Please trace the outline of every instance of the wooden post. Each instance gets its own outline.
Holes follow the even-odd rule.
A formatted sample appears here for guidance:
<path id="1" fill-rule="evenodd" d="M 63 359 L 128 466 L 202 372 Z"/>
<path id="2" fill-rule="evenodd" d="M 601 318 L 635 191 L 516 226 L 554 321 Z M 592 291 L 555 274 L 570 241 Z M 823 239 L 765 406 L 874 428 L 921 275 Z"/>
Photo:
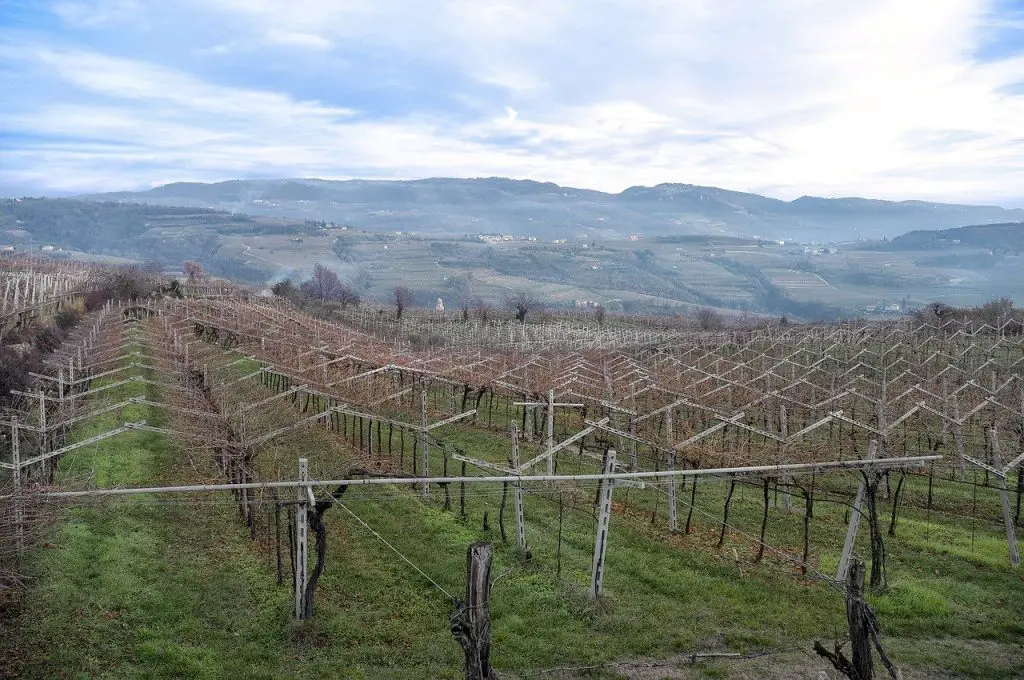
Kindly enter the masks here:
<path id="1" fill-rule="evenodd" d="M 39 388 L 39 413 L 40 435 L 40 454 L 44 454 L 49 451 L 48 444 L 46 402 L 45 393 L 42 387 Z"/>
<path id="2" fill-rule="evenodd" d="M 428 408 L 427 404 L 428 398 L 428 394 L 425 388 L 421 393 L 422 427 L 421 435 L 422 441 L 422 465 L 421 472 L 424 478 L 429 477 L 429 447 L 428 440 L 429 434 L 428 425 Z M 423 482 L 422 497 L 427 498 L 429 494 L 429 483 Z"/>
<path id="3" fill-rule="evenodd" d="M 678 528 L 677 525 L 677 492 L 679 481 L 677 477 L 670 477 L 668 489 L 668 519 L 670 532 L 676 532 Z M 669 449 L 668 458 L 668 465 L 670 470 L 674 470 L 676 466 L 676 458 L 674 450 L 674 439 L 673 408 L 669 408 L 665 417 L 666 437 L 667 445 Z"/>
<path id="4" fill-rule="evenodd" d="M 547 475 L 554 475 L 554 456 L 550 452 L 554 447 L 554 404 L 555 402 L 553 389 L 549 389 L 548 393 L 547 414 L 546 449 L 549 453 L 547 461 Z"/>
<path id="5" fill-rule="evenodd" d="M 784 488 L 783 497 L 783 506 L 785 510 L 792 511 L 792 495 L 791 491 L 793 482 L 793 476 L 788 474 L 783 476 L 783 484 Z M 784 439 L 788 439 L 788 415 L 785 405 L 780 405 L 780 436 Z"/>
<path id="6" fill-rule="evenodd" d="M 846 579 L 852 555 L 861 517 L 861 509 L 866 491 L 865 484 L 862 478 L 852 509 L 843 550 L 836 576 L 836 581 L 842 581 Z M 866 459 L 871 460 L 875 458 L 877 450 L 877 440 L 870 440 Z"/>
<path id="7" fill-rule="evenodd" d="M 491 543 L 482 541 L 470 545 L 467 551 L 467 580 L 465 601 L 457 603 L 458 609 L 451 618 L 451 631 L 464 650 L 465 657 L 464 674 L 465 680 L 492 680 L 494 676 L 491 671 L 489 655 L 491 645 L 489 606 L 491 583 L 490 577 L 493 549 Z"/>
<path id="8" fill-rule="evenodd" d="M 307 574 L 308 560 L 308 513 L 311 490 L 309 486 L 297 486 L 298 501 L 296 512 L 294 569 L 295 618 L 300 619 L 304 618 L 306 587 L 308 578 Z M 308 482 L 308 458 L 299 458 L 299 482 Z"/>
<path id="9" fill-rule="evenodd" d="M 589 595 L 591 599 L 598 599 L 602 589 L 608 532 L 611 512 L 612 494 L 614 487 L 614 482 L 610 479 L 604 479 L 602 488 L 597 529 L 595 539 L 592 569 L 592 575 Z M 614 449 L 609 449 L 606 455 L 604 467 L 604 475 L 613 474 L 615 467 L 616 453 Z"/>
<path id="10" fill-rule="evenodd" d="M 862 561 L 856 559 L 852 562 L 847 583 L 846 600 L 848 627 L 851 645 L 851 661 L 840 665 L 849 665 L 848 671 L 852 673 L 851 677 L 867 680 L 874 678 L 873 661 L 871 650 L 871 638 L 869 630 L 873 618 L 863 596 L 865 567 Z M 838 668 L 840 664 L 835 663 L 839 660 L 845 661 L 837 649 L 833 663 Z"/>
<path id="11" fill-rule="evenodd" d="M 16 541 L 16 548 L 19 558 L 25 551 L 24 501 L 22 493 L 22 475 L 18 426 L 17 420 L 12 419 L 11 423 L 12 439 L 12 475 L 14 486 L 14 506 Z"/>
<path id="12" fill-rule="evenodd" d="M 631 449 L 630 470 L 634 472 L 638 470 L 638 457 L 637 442 L 635 438 L 636 434 L 636 423 L 632 414 L 629 418 L 628 427 L 629 433 L 633 438 L 630 439 Z"/>
<path id="13" fill-rule="evenodd" d="M 514 511 L 515 515 L 517 547 L 522 550 L 526 550 L 525 524 L 523 506 L 523 501 L 522 486 L 520 482 L 514 483 Z M 511 465 L 513 470 L 519 473 L 519 466 L 520 462 L 519 455 L 517 426 L 515 422 L 511 422 L 511 438 L 512 442 Z"/>
<path id="14" fill-rule="evenodd" d="M 1011 513 L 1006 480 L 1007 471 L 998 476 L 999 492 L 1001 500 L 1002 512 L 1007 539 L 1010 561 L 1013 566 L 1019 565 L 1020 561 L 1013 517 Z M 992 448 L 995 467 L 1002 467 L 1001 453 L 996 428 L 991 428 L 988 433 Z"/>

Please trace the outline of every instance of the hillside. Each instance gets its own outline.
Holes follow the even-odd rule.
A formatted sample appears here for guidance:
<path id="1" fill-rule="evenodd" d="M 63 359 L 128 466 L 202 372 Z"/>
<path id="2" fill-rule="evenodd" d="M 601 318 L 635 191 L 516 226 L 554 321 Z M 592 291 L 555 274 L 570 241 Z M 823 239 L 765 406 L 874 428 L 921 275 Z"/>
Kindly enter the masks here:
<path id="1" fill-rule="evenodd" d="M 806 320 L 863 315 L 889 317 L 939 298 L 953 305 L 976 305 L 996 297 L 1024 298 L 1017 251 L 1001 244 L 1019 243 L 1020 225 L 977 226 L 942 232 L 920 232 L 888 241 L 869 241 L 828 247 L 711 235 L 683 235 L 630 239 L 585 238 L 553 243 L 547 239 L 431 235 L 346 229 L 329 223 L 243 215 L 198 208 L 62 199 L 0 200 L 0 245 L 12 245 L 18 250 L 52 245 L 54 256 L 93 259 L 151 261 L 178 268 L 184 260 L 198 260 L 209 273 L 257 284 L 307 276 L 314 262 L 331 267 L 370 304 L 389 305 L 396 285 L 409 286 L 418 305 L 433 307 L 438 297 L 457 308 L 466 303 L 499 305 L 507 294 L 526 290 L 554 308 L 603 306 L 610 311 L 688 315 L 707 305 L 730 315 L 748 312 Z"/>
<path id="2" fill-rule="evenodd" d="M 69 199 L 26 198 L 0 200 L 0 245 L 12 245 L 19 250 L 50 246 L 62 251 L 82 251 L 94 254 L 156 261 L 167 264 L 180 264 L 183 260 L 194 259 L 223 274 L 260 280 L 268 274 L 266 268 L 247 266 L 244 261 L 226 257 L 220 252 L 226 236 L 293 235 L 311 231 L 312 227 L 297 221 L 255 217 L 202 208 L 166 206 L 107 201 L 103 202 Z"/>
<path id="3" fill-rule="evenodd" d="M 788 202 L 754 194 L 686 184 L 663 184 L 653 187 L 632 187 L 618 194 L 560 186 L 556 184 L 498 178 L 472 179 L 434 178 L 409 181 L 330 181 L 314 179 L 236 180 L 210 184 L 187 182 L 168 184 L 147 191 L 110 193 L 82 197 L 87 199 L 143 202 L 184 207 L 221 209 L 268 216 L 332 221 L 359 229 L 444 234 L 506 233 L 547 238 L 623 238 L 630 235 L 716 234 L 791 240 L 837 241 L 890 237 L 915 229 L 941 229 L 970 224 L 1024 219 L 1024 210 L 911 201 L 895 202 L 857 198 L 826 198 L 804 197 Z"/>
<path id="4" fill-rule="evenodd" d="M 951 247 L 988 249 L 996 251 L 1019 253 L 1024 247 L 1024 222 L 1009 222 L 997 224 L 974 225 L 936 231 L 913 231 L 893 239 L 887 247 L 892 250 L 925 250 Z"/>

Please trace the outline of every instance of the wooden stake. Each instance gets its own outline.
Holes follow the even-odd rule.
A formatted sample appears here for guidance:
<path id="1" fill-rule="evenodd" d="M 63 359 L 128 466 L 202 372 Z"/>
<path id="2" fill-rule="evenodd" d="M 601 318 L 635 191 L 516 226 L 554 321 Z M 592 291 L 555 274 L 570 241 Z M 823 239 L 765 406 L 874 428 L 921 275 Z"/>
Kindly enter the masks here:
<path id="1" fill-rule="evenodd" d="M 15 516 L 16 548 L 19 558 L 25 551 L 25 536 L 24 503 L 22 492 L 22 474 L 18 428 L 17 420 L 12 420 L 11 424 L 12 438 L 12 460 L 13 468 L 12 475 L 15 488 L 14 509 Z"/>
<path id="2" fill-rule="evenodd" d="M 555 402 L 553 389 L 549 389 L 548 393 L 547 414 L 546 449 L 549 453 L 553 449 L 554 445 L 554 406 Z M 547 474 L 554 474 L 554 455 L 549 455 L 547 461 Z"/>
<path id="3" fill-rule="evenodd" d="M 514 509 L 515 515 L 517 547 L 521 550 L 526 550 L 525 525 L 523 506 L 523 496 L 521 483 L 517 482 L 514 485 Z M 512 470 L 518 471 L 519 467 L 519 458 L 518 439 L 516 423 L 512 421 L 511 426 L 512 452 L 511 454 L 512 462 Z"/>
<path id="4" fill-rule="evenodd" d="M 297 491 L 297 500 L 295 538 L 296 547 L 294 560 L 295 612 L 295 618 L 300 619 L 304 618 L 308 560 L 308 513 L 310 497 L 312 493 L 310 486 L 298 486 Z M 299 482 L 305 482 L 309 481 L 308 466 L 308 458 L 299 458 Z"/>
<path id="5" fill-rule="evenodd" d="M 491 585 L 490 576 L 493 552 L 492 545 L 488 542 L 478 542 L 469 546 L 467 553 L 467 580 L 465 601 L 457 603 L 458 608 L 450 621 L 451 632 L 463 648 L 465 656 L 464 674 L 465 680 L 492 680 L 494 676 L 491 671 L 489 656 L 491 647 L 489 604 Z"/>
<path id="6" fill-rule="evenodd" d="M 866 490 L 863 478 L 860 483 L 851 514 L 843 550 L 836 576 L 836 581 L 844 581 L 847 576 L 861 517 L 861 510 Z M 872 461 L 875 457 L 877 450 L 877 440 L 870 440 L 868 450 L 867 459 Z"/>
<path id="7" fill-rule="evenodd" d="M 423 429 L 421 433 L 422 441 L 422 467 L 421 472 L 424 477 L 429 477 L 429 446 L 428 439 L 429 435 L 428 430 L 428 409 L 427 405 L 428 395 L 426 388 L 421 393 L 422 425 Z M 423 482 L 422 494 L 423 498 L 427 498 L 429 494 L 429 483 Z"/>
<path id="8" fill-rule="evenodd" d="M 591 599 L 598 599 L 602 590 L 608 532 L 611 512 L 612 494 L 614 487 L 614 481 L 610 479 L 605 479 L 602 486 L 597 529 L 595 539 L 591 583 L 589 593 Z M 616 454 L 615 449 L 609 449 L 605 457 L 604 474 L 610 474 L 614 471 Z"/>
<path id="9" fill-rule="evenodd" d="M 792 491 L 793 480 L 792 475 L 783 475 L 783 506 L 786 511 L 792 511 Z M 784 439 L 788 439 L 788 415 L 785 405 L 780 405 L 780 436 Z"/>
<path id="10" fill-rule="evenodd" d="M 677 498 L 678 480 L 670 477 L 668 489 L 668 514 L 669 530 L 674 533 L 678 530 L 677 509 Z M 670 451 L 668 454 L 668 466 L 670 470 L 674 470 L 676 465 L 676 458 L 674 448 L 673 408 L 669 408 L 665 415 L 666 437 L 667 444 Z"/>
<path id="11" fill-rule="evenodd" d="M 1020 565 L 1020 560 L 1013 517 L 1011 514 L 1005 473 L 998 476 L 999 492 L 1001 500 L 1002 512 L 1007 539 L 1010 561 L 1013 566 Z M 989 431 L 989 436 L 992 448 L 995 467 L 1001 467 L 1002 463 L 1000 447 L 996 429 L 992 427 Z"/>

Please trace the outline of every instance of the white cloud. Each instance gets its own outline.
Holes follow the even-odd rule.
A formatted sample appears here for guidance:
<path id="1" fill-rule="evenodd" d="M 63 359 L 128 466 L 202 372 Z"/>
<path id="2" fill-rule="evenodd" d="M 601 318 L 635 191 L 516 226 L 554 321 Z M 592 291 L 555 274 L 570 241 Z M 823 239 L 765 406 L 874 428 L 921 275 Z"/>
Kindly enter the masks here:
<path id="1" fill-rule="evenodd" d="M 31 59 L 44 66 L 57 77 L 84 90 L 120 100 L 133 100 L 150 104 L 163 102 L 206 115 L 234 115 L 249 118 L 272 118 L 287 123 L 310 117 L 329 120 L 352 115 L 352 109 L 322 106 L 316 101 L 297 101 L 287 95 L 259 90 L 218 85 L 201 80 L 177 70 L 139 61 L 115 58 L 88 51 L 39 48 L 26 54 L 18 54 L 17 59 Z M 132 109 L 127 107 L 123 110 L 130 116 Z"/>
<path id="2" fill-rule="evenodd" d="M 124 185 L 177 175 L 208 180 L 255 174 L 342 176 L 509 175 L 617 191 L 632 184 L 680 181 L 764 191 L 787 199 L 806 193 L 974 201 L 1024 201 L 1024 87 L 1024 54 L 985 61 L 976 56 L 992 30 L 1020 20 L 993 14 L 993 3 L 977 0 L 863 0 L 857 3 L 792 0 L 757 4 L 738 0 L 502 0 L 408 2 L 382 0 L 182 0 L 173 10 L 216 32 L 217 42 L 181 46 L 202 58 L 263 59 L 262 46 L 273 46 L 305 81 L 335 78 L 318 101 L 289 94 L 287 82 L 267 91 L 234 84 L 230 75 L 201 76 L 142 53 L 137 59 L 111 57 L 102 47 L 70 49 L 37 44 L 0 53 L 0 62 L 39 72 L 53 87 L 36 101 L 0 106 L 0 126 L 38 138 L 53 135 L 65 140 L 53 146 L 25 141 L 0 169 L 0 181 L 29 174 L 51 184 L 83 181 L 93 167 L 98 182 L 121 177 Z M 399 103 L 398 111 L 376 114 L 372 98 L 350 105 L 329 89 L 361 77 Z M 76 3 L 58 4 L 62 18 L 83 24 L 134 3 Z M 341 76 L 316 59 L 335 54 L 358 65 Z M 417 99 L 439 74 L 436 95 L 445 97 L 449 108 Z M 406 97 L 391 82 L 420 85 Z M 128 146 L 94 147 L 91 140 L 125 142 Z M 153 14 L 165 6 L 153 3 L 132 11 Z M 369 59 L 368 73 L 360 75 L 359 58 Z"/>
<path id="3" fill-rule="evenodd" d="M 267 42 L 271 44 L 289 46 L 304 47 L 322 50 L 330 49 L 333 45 L 331 41 L 317 34 L 297 31 L 290 31 L 275 29 L 271 29 L 266 34 Z"/>

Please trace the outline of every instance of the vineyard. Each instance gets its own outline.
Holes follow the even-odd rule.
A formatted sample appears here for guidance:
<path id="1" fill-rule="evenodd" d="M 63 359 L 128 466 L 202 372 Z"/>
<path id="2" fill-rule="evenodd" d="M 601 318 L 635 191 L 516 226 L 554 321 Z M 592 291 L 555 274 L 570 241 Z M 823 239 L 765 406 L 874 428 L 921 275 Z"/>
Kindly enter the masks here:
<path id="1" fill-rule="evenodd" d="M 356 310 L 328 323 L 281 301 L 250 297 L 226 285 L 195 285 L 105 301 L 87 313 L 3 411 L 0 571 L 13 600 L 3 625 L 10 677 L 261 677 L 446 678 L 471 677 L 839 677 L 811 645 L 846 640 L 848 584 L 865 561 L 868 592 L 882 634 L 874 638 L 906 677 L 1019 677 L 1024 595 L 1016 536 L 1024 490 L 1024 338 L 1018 325 L 860 323 L 707 333 L 575 319 L 482 322 L 411 313 L 398 320 L 375 310 Z M 85 271 L 13 272 L 5 276 L 4 319 L 27 324 L 26 311 L 89 295 L 96 281 Z"/>

